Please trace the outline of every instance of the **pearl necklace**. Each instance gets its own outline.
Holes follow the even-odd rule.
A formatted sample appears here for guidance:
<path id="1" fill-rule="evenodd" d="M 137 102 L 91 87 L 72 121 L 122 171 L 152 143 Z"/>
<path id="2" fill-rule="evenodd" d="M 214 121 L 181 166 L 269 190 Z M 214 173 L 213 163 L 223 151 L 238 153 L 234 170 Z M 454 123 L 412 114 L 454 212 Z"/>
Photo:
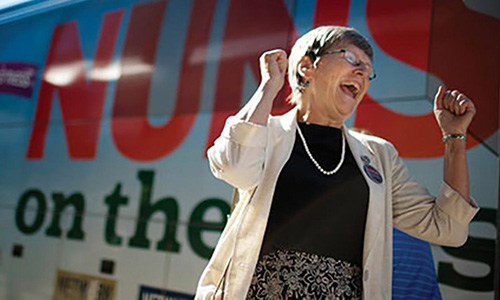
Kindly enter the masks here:
<path id="1" fill-rule="evenodd" d="M 324 170 L 314 158 L 311 153 L 308 147 L 305 139 L 301 131 L 300 126 L 299 127 L 297 123 L 297 129 L 302 141 L 307 154 L 314 164 L 319 171 L 325 175 L 329 175 L 329 176 L 334 174 L 339 170 L 343 163 L 345 155 L 345 138 L 343 134 L 344 133 L 341 133 L 342 137 L 342 148 L 341 157 L 339 162 L 337 166 L 333 170 L 329 171 Z"/>

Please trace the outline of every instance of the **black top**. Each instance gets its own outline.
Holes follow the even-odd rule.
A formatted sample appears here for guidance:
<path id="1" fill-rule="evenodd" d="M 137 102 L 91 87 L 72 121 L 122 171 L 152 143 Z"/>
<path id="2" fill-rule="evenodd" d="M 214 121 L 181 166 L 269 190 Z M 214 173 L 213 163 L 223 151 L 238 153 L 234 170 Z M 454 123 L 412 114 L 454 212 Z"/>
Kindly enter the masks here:
<path id="1" fill-rule="evenodd" d="M 306 152 L 301 139 L 297 131 L 294 147 L 290 157 L 280 173 L 275 190 L 268 222 L 260 255 L 268 254 L 279 249 L 299 251 L 316 254 L 350 262 L 362 267 L 363 243 L 369 195 L 369 189 L 353 156 L 346 141 L 344 162 L 338 172 L 329 176 L 320 172 L 313 163 Z M 323 169 L 327 171 L 333 170 L 340 161 L 342 146 L 342 131 L 336 128 L 314 124 L 298 123 L 305 137 L 308 146 L 313 156 Z"/>

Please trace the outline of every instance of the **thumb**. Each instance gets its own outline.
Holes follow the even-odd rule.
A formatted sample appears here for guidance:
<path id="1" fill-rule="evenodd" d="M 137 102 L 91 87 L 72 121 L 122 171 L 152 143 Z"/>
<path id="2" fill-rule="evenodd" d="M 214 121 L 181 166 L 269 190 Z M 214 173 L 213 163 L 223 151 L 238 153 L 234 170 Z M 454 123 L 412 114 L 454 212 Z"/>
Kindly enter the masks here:
<path id="1" fill-rule="evenodd" d="M 444 90 L 442 86 L 440 85 L 434 99 L 434 108 L 437 109 L 442 109 L 443 107 Z"/>

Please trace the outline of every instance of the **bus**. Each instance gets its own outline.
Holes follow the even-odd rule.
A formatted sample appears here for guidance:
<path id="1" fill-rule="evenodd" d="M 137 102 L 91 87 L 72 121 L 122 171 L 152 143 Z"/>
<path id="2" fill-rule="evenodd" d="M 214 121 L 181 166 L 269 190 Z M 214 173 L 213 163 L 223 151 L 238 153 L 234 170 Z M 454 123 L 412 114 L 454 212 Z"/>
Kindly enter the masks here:
<path id="1" fill-rule="evenodd" d="M 0 299 L 192 299 L 199 277 L 214 248 L 230 211 L 232 187 L 212 177 L 205 152 L 221 132 L 225 119 L 236 112 L 250 97 L 260 81 L 258 58 L 265 50 L 280 48 L 289 51 L 297 37 L 317 26 L 329 24 L 355 27 L 372 43 L 377 77 L 355 113 L 347 122 L 348 126 L 364 129 L 393 143 L 414 176 L 436 194 L 442 178 L 443 144 L 433 114 L 432 100 L 438 85 L 462 91 L 476 103 L 477 112 L 468 134 L 468 152 L 472 195 L 482 208 L 471 223 L 468 242 L 458 249 L 431 245 L 437 278 L 443 299 L 492 299 L 494 293 L 496 224 L 498 199 L 498 162 L 500 59 L 500 16 L 497 1 L 447 0 L 33 0 L 0 8 Z M 287 102 L 289 88 L 285 87 L 274 103 L 273 114 L 281 114 L 292 108 Z"/>

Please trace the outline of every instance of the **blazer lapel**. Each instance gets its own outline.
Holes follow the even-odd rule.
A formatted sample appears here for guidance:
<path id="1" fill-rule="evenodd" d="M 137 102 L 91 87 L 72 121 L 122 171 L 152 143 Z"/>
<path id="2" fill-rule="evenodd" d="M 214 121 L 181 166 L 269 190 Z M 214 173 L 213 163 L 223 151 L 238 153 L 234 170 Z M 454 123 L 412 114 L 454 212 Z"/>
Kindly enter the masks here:
<path id="1" fill-rule="evenodd" d="M 363 257 L 363 263 L 365 264 L 367 257 L 371 251 L 381 227 L 384 227 L 383 218 L 385 214 L 385 178 L 383 178 L 383 171 L 381 174 L 381 167 L 374 153 L 370 148 L 357 138 L 351 134 L 347 128 L 343 126 L 343 130 L 354 157 L 369 187 L 369 197 L 367 217 L 365 231 Z"/>

